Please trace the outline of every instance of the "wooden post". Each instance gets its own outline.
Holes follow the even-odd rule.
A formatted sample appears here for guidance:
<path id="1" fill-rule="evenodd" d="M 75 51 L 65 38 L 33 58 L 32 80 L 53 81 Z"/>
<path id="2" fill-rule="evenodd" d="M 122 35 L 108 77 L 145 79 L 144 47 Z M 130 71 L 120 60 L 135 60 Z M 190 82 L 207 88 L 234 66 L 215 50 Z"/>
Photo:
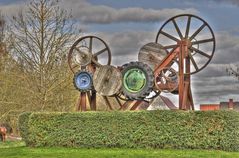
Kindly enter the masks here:
<path id="1" fill-rule="evenodd" d="M 179 60 L 179 109 L 185 109 L 184 104 L 183 106 L 183 102 L 184 86 L 184 64 L 185 52 L 185 48 L 183 42 L 184 41 L 180 41 L 180 42 L 179 46 L 180 44 Z"/>
<path id="2" fill-rule="evenodd" d="M 86 92 L 81 92 L 80 97 L 80 105 L 79 103 L 80 107 L 81 112 L 82 111 L 86 111 Z M 79 108 L 78 109 L 79 111 Z"/>
<path id="3" fill-rule="evenodd" d="M 91 110 L 96 111 L 96 91 L 94 90 L 92 90 L 91 96 L 90 100 L 91 100 L 90 104 Z"/>
<path id="4" fill-rule="evenodd" d="M 104 99 L 106 104 L 109 108 L 110 110 L 114 110 L 113 109 L 107 97 L 105 96 L 103 96 L 103 100 Z"/>

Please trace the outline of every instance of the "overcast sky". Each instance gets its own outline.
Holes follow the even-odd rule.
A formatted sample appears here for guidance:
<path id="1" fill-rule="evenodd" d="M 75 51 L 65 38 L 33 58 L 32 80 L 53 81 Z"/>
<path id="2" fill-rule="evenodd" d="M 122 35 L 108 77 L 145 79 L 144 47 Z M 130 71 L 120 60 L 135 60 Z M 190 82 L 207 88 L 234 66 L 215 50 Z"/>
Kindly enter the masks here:
<path id="1" fill-rule="evenodd" d="M 216 37 L 216 50 L 213 58 L 209 65 L 201 71 L 193 76 L 192 80 L 194 100 L 196 104 L 205 103 L 217 103 L 221 101 L 226 101 L 230 98 L 239 101 L 239 83 L 234 77 L 229 77 L 226 73 L 226 67 L 230 64 L 238 64 L 239 58 L 239 0 L 194 0 L 196 1 L 186 0 L 103 0 L 62 0 L 62 5 L 66 9 L 72 11 L 73 17 L 80 25 L 85 35 L 98 35 L 108 43 L 112 53 L 113 65 L 122 65 L 128 62 L 137 60 L 138 50 L 146 43 L 155 41 L 156 34 L 163 23 L 169 18 L 178 14 L 188 13 L 197 15 L 207 21 L 212 28 Z M 24 5 L 28 0 L 0 0 L 0 8 L 4 14 L 9 15 L 15 14 L 16 10 Z"/>

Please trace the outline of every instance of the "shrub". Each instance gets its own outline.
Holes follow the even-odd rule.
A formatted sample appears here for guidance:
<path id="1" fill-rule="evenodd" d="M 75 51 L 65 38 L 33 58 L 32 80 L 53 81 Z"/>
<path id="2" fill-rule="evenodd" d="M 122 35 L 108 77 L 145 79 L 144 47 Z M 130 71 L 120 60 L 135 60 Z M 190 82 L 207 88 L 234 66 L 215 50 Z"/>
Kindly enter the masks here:
<path id="1" fill-rule="evenodd" d="M 22 136 L 28 146 L 53 146 L 97 148 L 104 147 L 131 148 L 163 148 L 186 149 L 215 149 L 231 151 L 239 151 L 239 113 L 232 111 L 211 111 L 203 112 L 199 111 L 195 112 L 175 111 L 142 111 L 138 112 L 93 112 L 71 113 L 31 113 L 30 115 L 24 114 L 20 116 L 20 128 Z"/>
<path id="2" fill-rule="evenodd" d="M 18 124 L 18 128 L 20 132 L 21 137 L 22 135 L 23 140 L 27 141 L 28 135 L 29 135 L 28 128 L 29 130 L 28 125 L 29 118 L 31 114 L 30 112 L 25 112 L 19 115 Z"/>

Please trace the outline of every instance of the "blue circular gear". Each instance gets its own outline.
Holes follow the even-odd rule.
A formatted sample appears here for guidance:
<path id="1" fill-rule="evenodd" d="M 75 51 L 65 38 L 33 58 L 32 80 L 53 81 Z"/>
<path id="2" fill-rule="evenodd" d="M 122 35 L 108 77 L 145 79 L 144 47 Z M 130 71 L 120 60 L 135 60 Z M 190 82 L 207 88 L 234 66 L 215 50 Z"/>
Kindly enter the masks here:
<path id="1" fill-rule="evenodd" d="M 93 86 L 93 82 L 92 75 L 90 72 L 86 71 L 81 71 L 77 72 L 74 76 L 73 83 L 76 89 L 80 91 L 87 91 L 92 90 Z"/>

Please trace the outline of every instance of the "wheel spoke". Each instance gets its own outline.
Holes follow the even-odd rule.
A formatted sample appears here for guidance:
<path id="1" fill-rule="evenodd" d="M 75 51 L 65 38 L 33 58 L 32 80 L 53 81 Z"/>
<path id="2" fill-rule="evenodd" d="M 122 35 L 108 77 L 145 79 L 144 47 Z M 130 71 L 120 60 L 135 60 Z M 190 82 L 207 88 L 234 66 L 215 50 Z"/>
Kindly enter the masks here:
<path id="1" fill-rule="evenodd" d="M 211 58 L 211 56 L 202 51 L 196 48 L 192 47 L 190 49 L 208 58 Z"/>
<path id="2" fill-rule="evenodd" d="M 75 47 L 74 49 L 78 51 L 80 53 L 82 53 L 79 48 Z"/>
<path id="3" fill-rule="evenodd" d="M 192 45 L 204 43 L 211 42 L 215 41 L 214 40 L 214 38 L 209 39 L 201 40 L 192 42 L 191 41 Z"/>
<path id="4" fill-rule="evenodd" d="M 187 27 L 186 28 L 185 37 L 187 40 L 188 36 L 190 27 L 191 20 L 191 16 L 188 16 Z"/>
<path id="5" fill-rule="evenodd" d="M 99 55 L 103 53 L 108 49 L 106 48 L 103 49 L 92 55 L 94 56 L 94 57 Z"/>
<path id="6" fill-rule="evenodd" d="M 94 64 L 98 66 L 102 66 L 101 65 L 94 57 L 91 59 Z"/>
<path id="7" fill-rule="evenodd" d="M 74 69 L 80 65 L 74 64 L 72 67 L 72 69 Z"/>
<path id="8" fill-rule="evenodd" d="M 180 40 L 167 33 L 163 31 L 161 31 L 161 35 L 162 34 L 167 37 L 171 39 L 172 40 L 176 41 L 177 42 Z"/>
<path id="9" fill-rule="evenodd" d="M 172 45 L 164 46 L 164 49 L 169 49 L 174 48 L 178 45 L 176 44 L 174 45 Z"/>
<path id="10" fill-rule="evenodd" d="M 93 37 L 90 37 L 89 42 L 89 50 L 92 54 L 92 49 L 93 41 Z"/>
<path id="11" fill-rule="evenodd" d="M 172 20 L 176 30 L 181 40 L 183 37 L 183 36 L 174 18 L 173 20 Z"/>
<path id="12" fill-rule="evenodd" d="M 201 30 L 202 32 L 202 30 L 206 25 L 206 23 L 205 23 L 202 25 L 201 26 L 198 30 L 193 33 L 193 34 L 189 39 L 191 40 L 195 38 L 198 34 Z"/>
<path id="13" fill-rule="evenodd" d="M 192 53 L 189 53 L 189 57 L 192 62 L 193 65 L 197 72 L 199 69 L 192 55 L 190 54 Z"/>

